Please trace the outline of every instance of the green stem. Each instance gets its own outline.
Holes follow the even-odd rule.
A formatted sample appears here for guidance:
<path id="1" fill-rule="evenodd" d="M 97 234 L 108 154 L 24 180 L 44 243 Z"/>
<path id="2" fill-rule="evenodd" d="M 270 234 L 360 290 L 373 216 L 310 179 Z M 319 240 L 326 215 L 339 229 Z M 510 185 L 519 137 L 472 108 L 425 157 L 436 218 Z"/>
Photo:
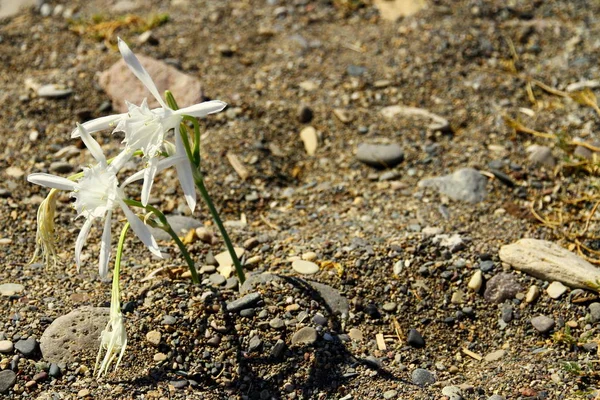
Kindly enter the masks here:
<path id="1" fill-rule="evenodd" d="M 194 169 L 194 181 L 208 207 L 212 217 L 218 228 L 225 242 L 227 248 L 233 261 L 238 279 L 241 285 L 245 282 L 245 275 L 241 264 L 226 230 L 214 205 L 204 184 L 204 180 L 198 168 Z"/>
<path id="2" fill-rule="evenodd" d="M 187 264 L 192 276 L 193 283 L 198 284 L 200 283 L 200 279 L 196 269 L 195 264 L 190 255 L 185 245 L 179 238 L 168 222 L 166 218 L 162 212 L 156 208 L 150 205 L 143 206 L 141 202 L 129 199 L 125 199 L 125 203 L 132 206 L 143 208 L 151 212 L 158 218 L 161 223 L 159 227 L 169 234 L 175 242 L 179 248 Z"/>
<path id="3" fill-rule="evenodd" d="M 194 130 L 194 147 L 192 152 L 193 162 L 194 165 L 199 166 L 201 161 L 200 154 L 200 129 L 199 124 L 197 118 L 192 117 L 185 115 L 183 119 L 192 123 Z"/>
<path id="4" fill-rule="evenodd" d="M 126 234 L 130 226 L 129 222 L 126 222 L 122 229 L 118 244 L 113 275 L 112 287 L 111 296 L 111 308 L 117 308 L 113 311 L 120 311 L 120 299 L 119 282 L 121 261 L 123 252 L 124 243 L 126 236 Z"/>

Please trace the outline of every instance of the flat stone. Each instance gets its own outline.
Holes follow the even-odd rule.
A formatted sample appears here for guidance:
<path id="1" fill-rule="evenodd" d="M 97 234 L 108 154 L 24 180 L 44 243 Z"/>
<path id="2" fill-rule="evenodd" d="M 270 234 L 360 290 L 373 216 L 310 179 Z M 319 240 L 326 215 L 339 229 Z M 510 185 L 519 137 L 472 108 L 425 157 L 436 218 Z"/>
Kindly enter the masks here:
<path id="1" fill-rule="evenodd" d="M 398 305 L 394 302 L 386 302 L 382 307 L 383 310 L 387 312 L 392 312 L 396 310 L 397 306 Z"/>
<path id="2" fill-rule="evenodd" d="M 516 269 L 543 280 L 551 282 L 558 281 L 572 288 L 590 289 L 590 285 L 600 284 L 600 269 L 573 253 L 552 242 L 535 239 L 521 239 L 513 244 L 502 246 L 498 252 L 501 260 Z"/>
<path id="3" fill-rule="evenodd" d="M 0 295 L 5 296 L 12 296 L 23 291 L 24 291 L 25 287 L 24 286 L 20 284 L 10 283 L 3 283 L 5 284 L 0 284 Z"/>
<path id="4" fill-rule="evenodd" d="M 155 354 L 154 353 L 153 360 L 156 362 L 162 362 L 166 360 L 168 358 L 166 354 L 160 352 Z"/>
<path id="5" fill-rule="evenodd" d="M 423 0 L 375 0 L 372 2 L 379 11 L 379 13 L 384 20 L 395 22 L 400 18 L 410 16 L 416 13 L 427 6 L 427 2 Z"/>
<path id="6" fill-rule="evenodd" d="M 286 346 L 284 341 L 282 339 L 278 339 L 271 349 L 270 355 L 274 358 L 278 358 L 282 356 L 284 352 Z"/>
<path id="7" fill-rule="evenodd" d="M 556 165 L 556 160 L 552 154 L 552 152 L 550 148 L 546 146 L 532 145 L 525 150 L 529 153 L 528 159 L 534 164 L 541 165 L 553 169 Z"/>
<path id="8" fill-rule="evenodd" d="M 590 314 L 590 320 L 593 324 L 600 321 L 600 303 L 596 302 L 592 303 L 588 306 Z"/>
<path id="9" fill-rule="evenodd" d="M 312 344 L 316 342 L 318 337 L 317 332 L 313 327 L 305 326 L 294 333 L 291 340 L 292 346 L 303 345 L 307 345 Z"/>
<path id="10" fill-rule="evenodd" d="M 122 58 L 107 70 L 101 73 L 99 80 L 100 85 L 112 100 L 113 109 L 117 112 L 121 113 L 129 111 L 124 99 L 139 106 L 146 97 L 150 108 L 160 107 L 158 103 L 141 82 L 131 72 Z M 166 63 L 138 53 L 136 56 L 152 78 L 161 94 L 167 89 L 172 92 L 181 108 L 202 102 L 201 82 L 196 78 L 181 72 Z"/>
<path id="11" fill-rule="evenodd" d="M 9 340 L 1 340 L 0 343 L 0 353 L 5 354 L 9 354 L 13 352 L 14 348 L 13 342 Z"/>
<path id="12" fill-rule="evenodd" d="M 292 262 L 292 268 L 297 272 L 301 274 L 307 275 L 314 274 L 318 272 L 319 272 L 319 266 L 313 262 L 304 260 L 296 260 Z"/>
<path id="13" fill-rule="evenodd" d="M 391 168 L 401 163 L 404 159 L 404 152 L 401 146 L 397 143 L 389 144 L 378 144 L 360 143 L 357 149 L 356 158 L 361 162 L 372 167 L 381 169 L 384 168 Z"/>
<path id="14" fill-rule="evenodd" d="M 433 188 L 437 190 L 442 194 L 447 196 L 453 200 L 466 202 L 474 204 L 483 201 L 487 194 L 486 186 L 488 179 L 476 170 L 471 168 L 462 168 L 449 175 L 438 177 L 423 179 L 417 185 L 422 188 Z"/>
<path id="15" fill-rule="evenodd" d="M 26 357 L 28 357 L 32 355 L 36 352 L 38 348 L 38 344 L 35 338 L 27 338 L 29 339 L 24 339 L 17 341 L 14 345 L 15 349 L 25 356 Z"/>
<path id="16" fill-rule="evenodd" d="M 251 338 L 249 342 L 247 351 L 250 353 L 258 351 L 262 348 L 263 343 L 259 336 L 256 335 Z"/>
<path id="17" fill-rule="evenodd" d="M 465 299 L 465 295 L 463 291 L 459 289 L 452 294 L 451 301 L 452 304 L 461 304 L 463 303 Z"/>
<path id="18" fill-rule="evenodd" d="M 244 309 L 252 307 L 262 298 L 259 292 L 253 292 L 255 293 L 250 293 L 240 298 L 235 300 L 228 303 L 226 307 L 229 312 L 237 312 Z"/>
<path id="19" fill-rule="evenodd" d="M 6 370 L 0 371 L 0 393 L 4 393 L 6 392 L 11 388 L 12 388 L 16 381 L 16 373 L 9 369 Z"/>
<path id="20" fill-rule="evenodd" d="M 362 341 L 363 339 L 363 334 L 361 330 L 356 328 L 353 328 L 349 330 L 348 335 L 352 340 L 357 341 Z"/>
<path id="21" fill-rule="evenodd" d="M 39 87 L 37 91 L 37 96 L 44 98 L 61 98 L 66 97 L 72 94 L 73 90 L 61 84 L 47 84 Z"/>
<path id="22" fill-rule="evenodd" d="M 164 325 L 175 325 L 177 321 L 177 320 L 174 316 L 168 315 L 164 315 L 162 321 L 160 322 Z"/>
<path id="23" fill-rule="evenodd" d="M 531 303 L 535 302 L 538 298 L 540 294 L 540 289 L 537 285 L 532 285 L 528 290 L 525 297 L 525 302 L 527 303 Z"/>
<path id="24" fill-rule="evenodd" d="M 146 340 L 153 346 L 157 347 L 160 343 L 162 336 L 160 332 L 155 330 L 151 331 L 149 331 L 146 335 Z"/>
<path id="25" fill-rule="evenodd" d="M 495 351 L 488 354 L 484 357 L 484 360 L 488 362 L 498 361 L 506 355 L 506 351 L 502 349 Z"/>
<path id="26" fill-rule="evenodd" d="M 220 286 L 226 283 L 226 279 L 225 276 L 224 276 L 219 273 L 214 273 L 209 276 L 209 279 L 212 285 L 219 286 Z"/>
<path id="27" fill-rule="evenodd" d="M 462 391 L 460 387 L 456 386 L 444 386 L 442 390 L 443 395 L 448 397 L 448 400 L 462 400 Z"/>
<path id="28" fill-rule="evenodd" d="M 215 259 L 219 265 L 220 266 L 230 266 L 234 264 L 231 255 L 228 251 L 224 251 L 214 256 Z M 235 253 L 239 260 L 245 252 L 245 248 L 235 247 L 234 248 Z"/>
<path id="29" fill-rule="evenodd" d="M 521 291 L 521 287 L 513 274 L 507 273 L 500 273 L 491 278 L 488 282 L 484 293 L 484 297 L 488 302 L 499 303 L 512 299 L 517 293 Z"/>
<path id="30" fill-rule="evenodd" d="M 556 299 L 560 298 L 568 289 L 567 287 L 560 282 L 556 281 L 553 281 L 546 289 L 547 294 L 551 297 L 551 298 Z"/>
<path id="31" fill-rule="evenodd" d="M 397 397 L 398 393 L 397 391 L 392 389 L 393 390 L 388 390 L 383 393 L 383 395 L 384 399 L 388 400 L 393 399 Z"/>
<path id="32" fill-rule="evenodd" d="M 554 327 L 555 326 L 555 322 L 553 319 L 543 315 L 539 315 L 539 316 L 534 317 L 531 319 L 531 323 L 536 330 L 543 334 L 550 332 Z"/>
<path id="33" fill-rule="evenodd" d="M 432 384 L 436 382 L 435 376 L 429 371 L 425 369 L 420 368 L 416 368 L 411 374 L 411 378 L 413 383 L 420 386 L 424 386 Z"/>
<path id="34" fill-rule="evenodd" d="M 311 126 L 309 126 L 302 129 L 300 133 L 300 137 L 304 145 L 306 153 L 310 156 L 314 156 L 318 147 L 319 139 L 316 129 Z"/>
<path id="35" fill-rule="evenodd" d="M 100 334 L 106 326 L 109 318 L 109 308 L 101 307 L 82 307 L 56 319 L 46 329 L 41 338 L 39 343 L 43 358 L 48 362 L 53 363 L 71 363 L 85 355 L 95 357 L 100 345 Z"/>
<path id="36" fill-rule="evenodd" d="M 169 224 L 173 230 L 178 236 L 183 237 L 191 230 L 204 226 L 200 221 L 193 218 L 184 216 L 176 215 L 168 215 L 166 217 Z M 171 239 L 170 235 L 162 229 L 149 227 L 149 229 L 156 240 L 170 241 Z"/>

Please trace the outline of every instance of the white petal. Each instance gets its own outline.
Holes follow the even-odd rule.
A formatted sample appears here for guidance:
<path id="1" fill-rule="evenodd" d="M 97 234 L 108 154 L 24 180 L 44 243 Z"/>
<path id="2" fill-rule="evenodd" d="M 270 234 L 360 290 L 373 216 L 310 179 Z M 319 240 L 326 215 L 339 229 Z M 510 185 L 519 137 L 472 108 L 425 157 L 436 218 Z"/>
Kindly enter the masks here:
<path id="1" fill-rule="evenodd" d="M 157 163 L 157 173 L 170 167 L 181 161 L 183 158 L 187 159 L 187 157 L 174 156 L 163 159 Z M 131 183 L 144 178 L 146 172 L 144 168 L 144 170 L 139 171 L 132 175 L 123 182 L 120 186 L 122 188 Z"/>
<path id="2" fill-rule="evenodd" d="M 124 60 L 127 65 L 137 78 L 141 81 L 157 100 L 164 109 L 168 108 L 160 96 L 156 86 L 147 72 L 143 67 L 137 58 L 134 54 L 129 48 L 124 41 L 118 38 L 118 46 L 122 56 Z"/>
<path id="3" fill-rule="evenodd" d="M 160 258 L 162 258 L 160 251 L 156 242 L 150 231 L 147 227 L 129 208 L 123 201 L 118 201 L 123 211 L 133 230 L 140 239 L 149 249 L 152 253 Z"/>
<path id="4" fill-rule="evenodd" d="M 75 250 L 75 256 L 77 268 L 78 272 L 81 265 L 81 261 L 80 257 L 82 249 L 86 241 L 91 227 L 94 220 L 94 218 L 88 218 L 83 225 L 79 233 L 76 241 Z"/>
<path id="5" fill-rule="evenodd" d="M 78 129 L 82 140 L 94 158 L 101 164 L 106 165 L 106 158 L 99 143 L 95 140 L 83 126 L 79 124 L 77 124 Z"/>
<path id="6" fill-rule="evenodd" d="M 62 190 L 67 190 L 71 191 L 75 189 L 77 183 L 65 178 L 49 174 L 43 173 L 33 173 L 28 176 L 27 179 L 29 182 L 43 186 L 57 189 Z"/>
<path id="7" fill-rule="evenodd" d="M 157 172 L 157 167 L 158 161 L 155 157 L 149 160 L 149 165 L 144 171 L 144 179 L 141 196 L 141 202 L 143 206 L 147 205 L 149 200 L 150 194 L 151 189 L 153 184 L 153 181 Z"/>
<path id="8" fill-rule="evenodd" d="M 222 111 L 228 104 L 218 100 L 214 100 L 212 101 L 208 101 L 197 104 L 175 111 L 174 114 L 181 115 L 187 115 L 199 118 L 214 113 Z"/>
<path id="9" fill-rule="evenodd" d="M 93 133 L 110 128 L 115 123 L 128 114 L 116 114 L 98 118 L 81 124 L 90 134 Z M 78 128 L 75 128 L 71 133 L 71 138 L 76 138 L 80 136 Z"/>
<path id="10" fill-rule="evenodd" d="M 183 159 L 175 165 L 179 181 L 187 203 L 193 213 L 195 209 L 196 201 L 196 192 L 191 163 L 187 157 L 180 157 Z M 179 126 L 175 127 L 176 150 L 176 154 L 182 156 L 186 154 L 184 145 L 180 135 Z"/>
<path id="11" fill-rule="evenodd" d="M 126 162 L 130 160 L 133 155 L 133 153 L 130 148 L 125 147 L 122 152 L 117 155 L 112 161 L 109 167 L 116 175 Z"/>
<path id="12" fill-rule="evenodd" d="M 101 245 L 99 259 L 99 273 L 101 278 L 105 278 L 108 273 L 108 265 L 110 257 L 111 243 L 111 223 L 112 211 L 108 210 L 106 214 L 105 219 L 104 227 L 101 241 Z"/>

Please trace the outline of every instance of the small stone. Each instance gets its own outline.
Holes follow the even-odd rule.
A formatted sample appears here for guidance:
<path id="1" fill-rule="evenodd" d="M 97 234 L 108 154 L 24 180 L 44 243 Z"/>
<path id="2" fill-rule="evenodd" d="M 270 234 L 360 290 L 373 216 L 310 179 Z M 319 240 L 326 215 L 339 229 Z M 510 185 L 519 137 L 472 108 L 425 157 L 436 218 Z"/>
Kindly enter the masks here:
<path id="1" fill-rule="evenodd" d="M 250 293 L 236 300 L 232 301 L 227 304 L 227 310 L 230 312 L 237 312 L 244 309 L 252 307 L 255 304 L 262 298 L 259 292 L 253 292 L 255 293 Z"/>
<path id="2" fill-rule="evenodd" d="M 490 362 L 497 361 L 504 357 L 506 353 L 506 351 L 501 349 L 496 351 L 495 351 L 486 355 L 484 358 L 485 361 Z"/>
<path id="3" fill-rule="evenodd" d="M 32 355 L 37 351 L 38 347 L 38 343 L 36 339 L 34 338 L 27 338 L 29 339 L 21 340 L 17 341 L 14 346 L 17 351 L 18 351 L 26 357 L 28 357 Z"/>
<path id="4" fill-rule="evenodd" d="M 20 284 L 10 283 L 6 283 L 4 284 L 0 284 L 0 295 L 5 296 L 12 296 L 23 291 L 24 291 L 25 287 L 24 286 Z"/>
<path id="5" fill-rule="evenodd" d="M 258 246 L 260 243 L 260 242 L 256 237 L 252 237 L 244 241 L 243 246 L 246 250 L 251 250 Z"/>
<path id="6" fill-rule="evenodd" d="M 44 17 L 49 17 L 52 13 L 52 7 L 51 5 L 47 3 L 43 3 L 41 6 L 39 11 L 41 16 Z"/>
<path id="7" fill-rule="evenodd" d="M 301 140 L 304 144 L 305 150 L 308 155 L 311 156 L 315 155 L 316 151 L 318 147 L 319 139 L 317 132 L 314 127 L 308 126 L 301 130 L 300 135 Z"/>
<path id="8" fill-rule="evenodd" d="M 525 297 L 525 302 L 527 303 L 531 303 L 535 302 L 538 298 L 540 294 L 540 289 L 537 285 L 532 285 L 528 290 Z"/>
<path id="9" fill-rule="evenodd" d="M 494 269 L 495 265 L 495 263 L 491 260 L 486 260 L 479 263 L 479 270 L 480 268 L 481 272 L 486 273 L 490 272 Z"/>
<path id="10" fill-rule="evenodd" d="M 363 334 L 361 330 L 356 328 L 353 328 L 349 330 L 348 335 L 352 340 L 357 341 L 362 341 L 363 339 Z"/>
<path id="11" fill-rule="evenodd" d="M 302 254 L 302 260 L 309 261 L 315 261 L 317 258 L 318 257 L 316 253 L 311 251 L 312 252 L 307 252 Z"/>
<path id="12" fill-rule="evenodd" d="M 48 373 L 44 371 L 41 371 L 33 376 L 33 380 L 36 382 L 40 382 L 46 380 L 48 377 Z"/>
<path id="13" fill-rule="evenodd" d="M 362 143 L 358 145 L 356 156 L 359 161 L 374 168 L 391 168 L 402 162 L 404 159 L 404 151 L 400 145 L 396 143 L 390 144 L 374 144 Z"/>
<path id="14" fill-rule="evenodd" d="M 226 265 L 230 266 L 234 264 L 231 256 L 229 252 L 228 251 L 224 251 L 214 256 L 214 257 L 219 265 L 219 266 L 223 266 Z M 245 252 L 244 248 L 235 247 L 234 250 L 238 259 L 242 257 L 242 256 Z"/>
<path id="15" fill-rule="evenodd" d="M 259 336 L 255 335 L 250 339 L 247 351 L 250 353 L 257 351 L 259 351 L 262 347 L 262 341 Z"/>
<path id="16" fill-rule="evenodd" d="M 563 295 L 568 289 L 565 285 L 558 281 L 554 281 L 547 287 L 546 291 L 549 296 L 554 299 L 557 299 Z"/>
<path id="17" fill-rule="evenodd" d="M 235 277 L 232 277 L 228 278 L 225 284 L 225 289 L 230 290 L 234 290 L 238 288 L 239 284 L 237 277 L 233 276 Z"/>
<path id="18" fill-rule="evenodd" d="M 219 286 L 220 286 L 226 283 L 226 278 L 222 275 L 219 273 L 214 273 L 209 276 L 209 279 L 212 285 Z"/>
<path id="19" fill-rule="evenodd" d="M 1 340 L 0 343 L 0 353 L 4 354 L 8 354 L 13 352 L 14 348 L 12 341 L 8 340 Z"/>
<path id="20" fill-rule="evenodd" d="M 393 274 L 397 276 L 399 276 L 401 273 L 403 269 L 404 265 L 404 260 L 398 260 L 393 266 Z"/>
<path id="21" fill-rule="evenodd" d="M 61 376 L 61 370 L 58 364 L 54 363 L 51 363 L 49 368 L 48 372 L 51 377 L 58 378 Z"/>
<path id="22" fill-rule="evenodd" d="M 471 168 L 464 168 L 456 171 L 452 174 L 444 176 L 424 179 L 418 183 L 418 187 L 425 188 L 431 187 L 436 189 L 441 193 L 456 201 L 461 201 L 471 203 L 478 203 L 484 200 L 487 194 L 486 188 L 487 178 L 478 171 Z"/>
<path id="23" fill-rule="evenodd" d="M 379 369 L 383 367 L 383 365 L 382 361 L 378 358 L 371 355 L 368 356 L 363 359 L 363 361 L 364 363 L 373 368 Z"/>
<path id="24" fill-rule="evenodd" d="M 189 381 L 185 379 L 180 379 L 182 380 L 175 380 L 169 381 L 169 385 L 178 390 L 184 389 L 189 385 Z"/>
<path id="25" fill-rule="evenodd" d="M 392 389 L 393 390 L 388 390 L 383 393 L 383 395 L 384 399 L 388 400 L 393 399 L 397 397 L 398 393 L 397 391 Z"/>
<path id="26" fill-rule="evenodd" d="M 397 306 L 398 305 L 394 302 L 387 302 L 389 303 L 385 303 L 382 307 L 384 311 L 388 312 L 392 312 L 396 310 Z"/>
<path id="27" fill-rule="evenodd" d="M 589 304 L 590 320 L 590 322 L 595 323 L 599 322 L 600 320 L 600 303 L 596 302 Z"/>
<path id="28" fill-rule="evenodd" d="M 213 347 L 217 347 L 220 345 L 221 341 L 221 337 L 217 335 L 216 335 L 212 337 L 207 341 L 207 344 Z"/>
<path id="29" fill-rule="evenodd" d="M 73 91 L 69 88 L 64 85 L 58 84 L 46 84 L 48 85 L 43 85 L 38 88 L 37 93 L 38 96 L 44 98 L 61 98 L 69 96 Z"/>
<path id="30" fill-rule="evenodd" d="M 443 395 L 448 397 L 448 400 L 462 400 L 462 391 L 460 387 L 456 386 L 444 386 L 442 390 Z"/>
<path id="31" fill-rule="evenodd" d="M 461 304 L 464 302 L 464 298 L 465 296 L 464 292 L 459 289 L 460 290 L 458 290 L 452 294 L 451 301 L 452 304 Z"/>
<path id="32" fill-rule="evenodd" d="M 553 319 L 543 315 L 539 315 L 531 319 L 531 323 L 536 330 L 543 334 L 550 332 L 554 327 L 555 326 L 555 322 Z"/>
<path id="33" fill-rule="evenodd" d="M 316 264 L 310 261 L 302 260 L 296 260 L 292 262 L 292 268 L 297 272 L 301 274 L 307 275 L 314 274 L 318 272 L 319 272 L 319 266 Z"/>
<path id="34" fill-rule="evenodd" d="M 276 343 L 273 346 L 270 353 L 271 357 L 276 358 L 280 358 L 283 353 L 285 349 L 285 343 L 282 339 L 278 339 Z"/>
<path id="35" fill-rule="evenodd" d="M 314 315 L 312 319 L 313 323 L 317 325 L 326 326 L 328 322 L 328 319 L 321 314 L 319 313 L 318 313 Z"/>
<path id="36" fill-rule="evenodd" d="M 300 329 L 293 335 L 291 340 L 292 346 L 303 345 L 308 345 L 312 344 L 316 342 L 318 337 L 317 332 L 314 328 L 307 326 Z"/>
<path id="37" fill-rule="evenodd" d="M 525 150 L 530 154 L 528 158 L 532 163 L 544 166 L 553 169 L 556 165 L 556 160 L 552 154 L 552 152 L 550 148 L 546 146 L 532 145 Z"/>
<path id="38" fill-rule="evenodd" d="M 13 166 L 14 167 L 9 167 L 4 170 L 5 174 L 6 174 L 11 177 L 18 179 L 24 176 L 25 172 L 21 169 Z"/>
<path id="39" fill-rule="evenodd" d="M 425 341 L 421 334 L 415 329 L 410 329 L 407 336 L 407 343 L 411 346 L 417 348 L 421 348 L 425 346 Z"/>
<path id="40" fill-rule="evenodd" d="M 0 371 L 0 393 L 3 393 L 7 391 L 11 388 L 12 388 L 16 381 L 16 373 L 9 369 L 6 370 Z"/>
<path id="41" fill-rule="evenodd" d="M 164 315 L 163 317 L 162 324 L 165 325 L 175 325 L 176 323 L 176 318 L 170 315 Z"/>
<path id="42" fill-rule="evenodd" d="M 77 394 L 77 397 L 82 398 L 86 397 L 90 395 L 90 390 L 86 388 L 79 390 Z"/>
<path id="43" fill-rule="evenodd" d="M 297 112 L 299 122 L 302 123 L 308 123 L 312 121 L 313 117 L 313 112 L 311 108 L 309 106 L 305 105 L 301 105 L 298 109 L 298 114 Z"/>
<path id="44" fill-rule="evenodd" d="M 64 174 L 72 172 L 74 168 L 73 167 L 70 163 L 63 161 L 59 161 L 55 162 L 52 162 L 49 167 L 50 172 L 56 173 L 59 174 Z"/>
<path id="45" fill-rule="evenodd" d="M 420 386 L 424 386 L 435 383 L 436 380 L 434 375 L 430 371 L 421 368 L 417 368 L 412 372 L 411 377 L 413 383 Z"/>
<path id="46" fill-rule="evenodd" d="M 506 400 L 505 397 L 500 395 L 495 394 L 487 398 L 487 400 Z"/>
<path id="47" fill-rule="evenodd" d="M 159 352 L 154 355 L 153 358 L 155 362 L 162 362 L 166 360 L 167 359 L 167 355 Z"/>
<path id="48" fill-rule="evenodd" d="M 346 124 L 352 121 L 352 117 L 350 113 L 346 110 L 339 108 L 333 109 L 333 113 L 338 120 L 343 123 Z"/>
<path id="49" fill-rule="evenodd" d="M 269 322 L 269 326 L 274 329 L 281 329 L 285 327 L 284 321 L 280 318 L 277 317 L 272 319 Z"/>
<path id="50" fill-rule="evenodd" d="M 500 273 L 491 278 L 488 282 L 484 293 L 484 297 L 488 302 L 499 303 L 512 299 L 521 289 L 520 285 L 513 274 L 507 273 Z"/>
<path id="51" fill-rule="evenodd" d="M 512 321 L 513 317 L 513 310 L 511 306 L 510 305 L 502 308 L 501 315 L 502 320 L 506 323 L 508 323 Z"/>
<path id="52" fill-rule="evenodd" d="M 482 286 L 483 282 L 483 276 L 482 271 L 478 269 L 475 272 L 470 279 L 468 283 L 468 288 L 474 291 L 475 292 L 479 292 Z"/>
<path id="53" fill-rule="evenodd" d="M 151 345 L 156 347 L 160 344 L 161 338 L 162 337 L 160 332 L 155 330 L 151 331 L 149 331 L 146 335 L 146 339 Z"/>

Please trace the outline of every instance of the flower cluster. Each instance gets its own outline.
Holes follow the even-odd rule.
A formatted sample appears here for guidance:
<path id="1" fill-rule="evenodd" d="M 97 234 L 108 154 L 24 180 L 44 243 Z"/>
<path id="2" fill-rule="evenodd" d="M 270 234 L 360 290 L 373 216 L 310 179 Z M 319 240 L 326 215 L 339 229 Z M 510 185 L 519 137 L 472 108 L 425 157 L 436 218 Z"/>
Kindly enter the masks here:
<path id="1" fill-rule="evenodd" d="M 83 172 L 68 178 L 42 173 L 32 173 L 27 181 L 53 189 L 38 211 L 38 224 L 37 243 L 47 258 L 56 256 L 53 234 L 56 190 L 70 191 L 75 199 L 74 206 L 79 216 L 85 220 L 77 238 L 75 248 L 75 258 L 78 269 L 81 264 L 81 253 L 91 228 L 96 220 L 104 220 L 98 265 L 100 276 L 107 276 L 111 250 L 111 228 L 113 213 L 118 209 L 122 210 L 131 228 L 152 254 L 162 257 L 157 243 L 143 220 L 131 210 L 129 206 L 147 207 L 153 182 L 157 174 L 162 170 L 174 166 L 188 206 L 193 211 L 196 205 L 196 190 L 192 163 L 190 157 L 189 140 L 180 129 L 181 123 L 185 116 L 200 118 L 224 109 L 227 105 L 220 101 L 208 101 L 178 110 L 172 109 L 160 96 L 157 88 L 147 72 L 127 45 L 119 37 L 118 48 L 128 67 L 158 101 L 160 108 L 150 109 L 145 99 L 139 106 L 128 102 L 128 112 L 100 118 L 78 125 L 71 134 L 72 138 L 80 137 L 96 162 L 83 169 Z M 100 351 L 107 350 L 98 375 L 106 373 L 111 363 L 117 358 L 115 370 L 123 354 L 127 340 L 119 305 L 118 286 L 118 269 L 115 265 L 109 322 L 101 338 L 102 345 Z M 93 133 L 110 128 L 124 134 L 121 151 L 115 158 L 107 159 L 98 142 L 92 137 Z M 120 170 L 135 155 L 142 155 L 144 168 L 125 179 L 120 179 Z M 144 180 L 139 201 L 127 198 L 123 188 L 136 180 Z"/>

